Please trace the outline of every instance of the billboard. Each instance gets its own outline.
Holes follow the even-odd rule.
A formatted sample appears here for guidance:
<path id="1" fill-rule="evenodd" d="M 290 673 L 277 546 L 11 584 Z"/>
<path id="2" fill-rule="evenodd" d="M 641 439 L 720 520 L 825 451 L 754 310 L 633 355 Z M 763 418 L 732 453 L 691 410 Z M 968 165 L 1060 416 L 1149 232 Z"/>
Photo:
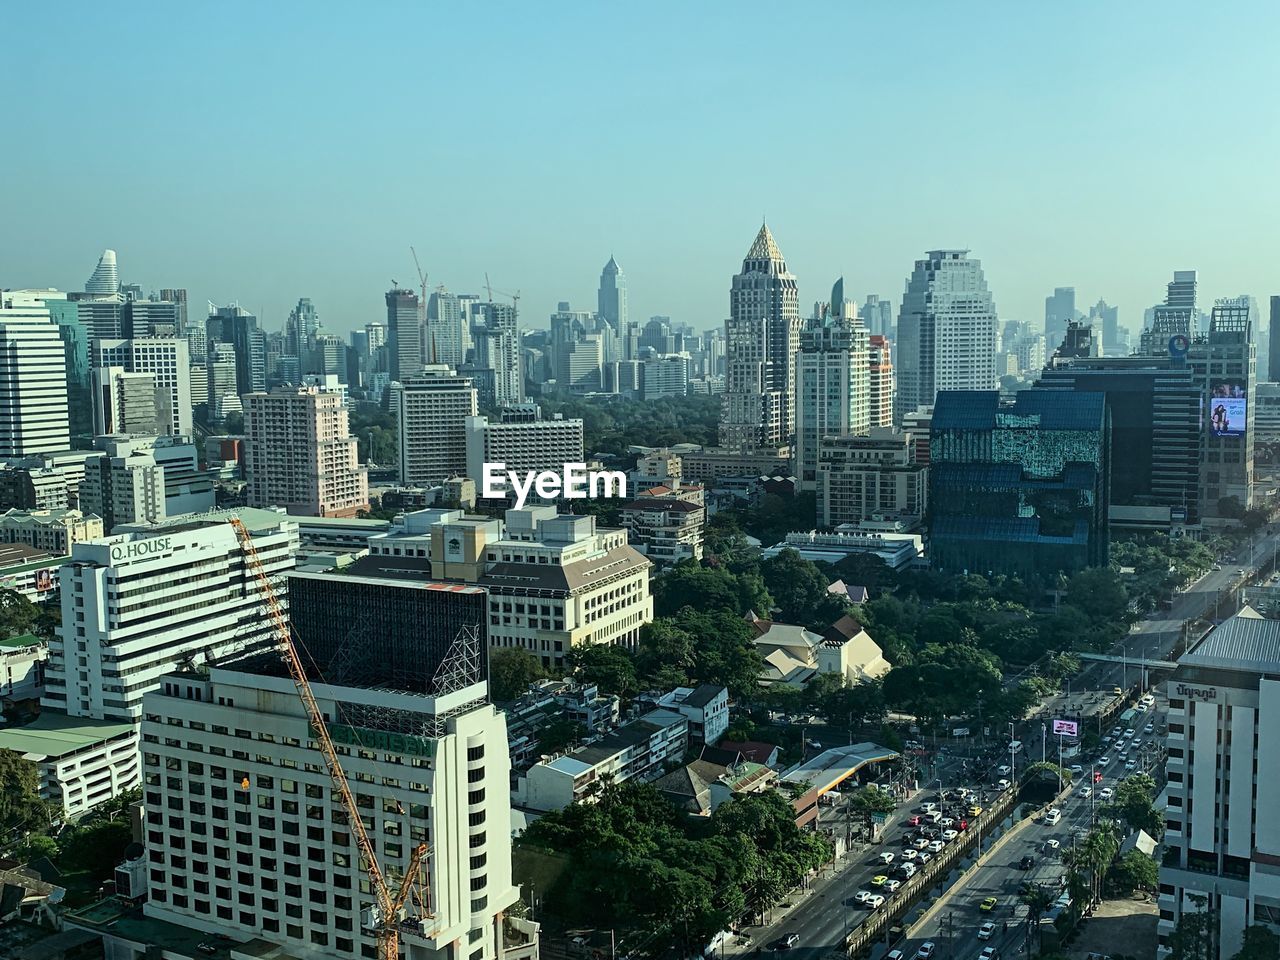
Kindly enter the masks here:
<path id="1" fill-rule="evenodd" d="M 1077 720 L 1058 719 L 1053 720 L 1053 735 L 1059 736 L 1078 737 L 1079 725 Z"/>
<path id="2" fill-rule="evenodd" d="M 1243 436 L 1246 431 L 1247 403 L 1247 386 L 1243 379 L 1228 379 L 1211 380 L 1209 387 L 1208 410 L 1210 432 L 1215 436 Z"/>

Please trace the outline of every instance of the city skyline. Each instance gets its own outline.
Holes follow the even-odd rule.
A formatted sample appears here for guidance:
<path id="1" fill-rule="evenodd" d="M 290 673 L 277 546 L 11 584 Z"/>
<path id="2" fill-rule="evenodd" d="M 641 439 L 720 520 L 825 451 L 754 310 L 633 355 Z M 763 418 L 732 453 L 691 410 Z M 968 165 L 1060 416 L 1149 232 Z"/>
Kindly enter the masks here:
<path id="1" fill-rule="evenodd" d="M 56 28 L 80 53 L 69 60 L 39 43 L 13 50 L 1 68 L 11 89 L 24 91 L 10 122 L 25 131 L 5 152 L 17 190 L 6 205 L 12 229 L 0 240 L 0 286 L 81 289 L 104 248 L 117 250 L 121 281 L 189 289 L 192 302 L 239 303 L 278 330 L 299 296 L 312 298 L 328 329 L 344 334 L 384 315 L 382 296 L 392 279 L 416 286 L 409 244 L 415 244 L 432 286 L 482 293 L 486 271 L 499 288 L 520 291 L 523 323 L 540 326 L 561 300 L 590 309 L 601 265 L 612 253 L 627 273 L 632 318 L 661 314 L 700 330 L 722 325 L 728 310 L 726 280 L 764 214 L 788 257 L 807 305 L 843 274 L 852 300 L 878 293 L 898 305 L 913 262 L 927 249 L 968 248 L 982 261 L 1002 319 L 1036 320 L 1054 287 L 1075 286 L 1080 303 L 1118 303 L 1121 323 L 1134 330 L 1173 270 L 1197 269 L 1209 299 L 1247 292 L 1264 298 L 1272 278 L 1262 239 L 1280 208 L 1262 162 L 1279 144 L 1252 92 L 1276 85 L 1264 45 L 1275 12 L 1259 4 L 1185 18 L 1167 5 L 1088 6 L 1067 13 L 1040 9 L 936 10 L 926 31 L 903 10 L 842 11 L 778 22 L 776 33 L 726 30 L 716 10 L 684 11 L 678 35 L 618 11 L 592 11 L 590 29 L 627 29 L 628 46 L 593 45 L 573 7 L 549 14 L 512 8 L 490 25 L 458 13 L 392 6 L 318 26 L 280 9 L 232 5 L 219 13 L 85 10 Z M 47 149 L 99 108 L 84 91 L 109 76 L 114 112 L 146 127 L 164 120 L 166 138 L 120 136 L 85 167 L 80 152 Z M 466 71 L 469 44 L 434 44 L 431 77 L 467 76 L 448 85 L 371 51 L 384 36 L 481 32 L 496 70 Z M 776 43 L 802 54 L 841 34 L 869 39 L 819 71 L 762 69 Z M 740 152 L 735 126 L 743 91 L 751 91 L 750 110 L 785 111 L 791 135 Z M 1234 131 L 1228 145 L 1152 153 L 1174 124 L 1200 115 Z M 149 45 L 147 74 L 169 78 L 164 85 L 120 68 L 112 35 Z M 204 67 L 232 26 L 245 67 L 209 80 Z M 1046 36 L 1062 49 L 1088 51 L 1067 82 L 1041 64 Z M 315 62 L 352 62 L 351 72 L 282 71 L 277 64 L 303 51 Z M 40 12 L 19 10 L 14 29 L 35 36 L 52 26 Z M 1206 72 L 1182 66 L 1229 44 L 1234 55 Z M 1196 226 L 1226 215 L 1234 224 L 1225 243 Z M 76 212 L 76 229 L 42 214 L 54 205 Z M 503 140 L 503 149 L 478 150 L 467 131 Z M 794 172 L 762 183 L 758 171 L 771 165 Z M 397 127 L 395 152 L 370 148 Z M 948 40 L 960 29 L 980 39 L 977 47 Z M 901 70 L 902 42 L 912 42 L 912 69 Z M 550 56 L 572 45 L 581 57 Z M 802 146 L 820 133 L 823 149 Z"/>

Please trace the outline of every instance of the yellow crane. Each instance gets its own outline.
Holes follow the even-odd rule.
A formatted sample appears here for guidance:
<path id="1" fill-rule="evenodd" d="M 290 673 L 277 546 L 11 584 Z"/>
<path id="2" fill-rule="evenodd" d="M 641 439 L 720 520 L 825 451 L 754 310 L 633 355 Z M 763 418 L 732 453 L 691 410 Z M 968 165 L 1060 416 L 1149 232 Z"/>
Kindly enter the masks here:
<path id="1" fill-rule="evenodd" d="M 254 546 L 249 531 L 239 518 L 233 516 L 229 521 L 235 532 L 250 569 L 257 580 L 277 638 L 278 650 L 288 669 L 309 717 L 312 733 L 324 757 L 334 787 L 340 797 L 359 850 L 375 899 L 374 934 L 377 940 L 379 960 L 399 960 L 400 915 L 412 897 L 424 916 L 430 917 L 429 901 L 425 882 L 420 880 L 428 850 L 426 843 L 418 845 L 413 851 L 408 865 L 397 889 L 393 891 L 366 830 L 354 796 L 341 765 L 338 754 L 292 638 L 290 626 L 283 613 L 270 580 Z"/>

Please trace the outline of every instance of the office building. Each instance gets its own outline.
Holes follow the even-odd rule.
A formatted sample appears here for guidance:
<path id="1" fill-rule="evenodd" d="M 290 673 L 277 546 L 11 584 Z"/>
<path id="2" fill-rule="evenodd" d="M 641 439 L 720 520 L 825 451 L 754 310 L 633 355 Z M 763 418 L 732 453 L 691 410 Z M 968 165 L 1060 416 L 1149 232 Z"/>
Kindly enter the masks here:
<path id="1" fill-rule="evenodd" d="M 895 380 L 891 356 L 892 348 L 888 338 L 882 335 L 872 334 L 868 342 L 868 428 L 893 426 L 895 390 Z"/>
<path id="2" fill-rule="evenodd" d="M 312 339 L 321 330 L 321 323 L 314 305 L 310 298 L 303 297 L 299 299 L 286 320 L 284 331 L 284 350 L 287 355 L 299 358 L 305 356 Z"/>
<path id="3" fill-rule="evenodd" d="M 477 394 L 470 378 L 456 375 L 447 366 L 425 367 L 422 374 L 392 386 L 391 409 L 397 418 L 399 446 L 399 480 L 405 486 L 431 486 L 467 472 L 467 419 L 478 414 Z"/>
<path id="4" fill-rule="evenodd" d="M 916 263 L 903 298 L 897 330 L 897 376 L 896 415 L 899 420 L 922 405 L 932 405 L 936 394 L 943 390 L 989 390 L 997 388 L 995 365 L 997 333 L 997 311 L 978 260 L 968 257 L 968 250 L 934 250 Z"/>
<path id="5" fill-rule="evenodd" d="M 844 314 L 842 283 L 837 283 L 830 305 L 821 316 L 806 321 L 800 340 L 800 351 L 797 361 L 797 392 L 795 447 L 797 484 L 801 491 L 816 491 L 820 441 L 826 436 L 868 433 L 870 422 L 869 342 L 866 331 L 855 314 Z"/>
<path id="6" fill-rule="evenodd" d="M 455 368 L 464 363 L 472 344 L 469 321 L 464 312 L 464 299 L 478 299 L 451 293 L 441 284 L 431 294 L 427 302 L 425 337 L 423 357 L 428 364 L 442 364 Z"/>
<path id="7" fill-rule="evenodd" d="M 278 656 L 264 655 L 197 672 L 173 671 L 145 699 L 143 746 L 145 837 L 149 859 L 145 916 L 191 929 L 191 939 L 250 941 L 255 953 L 321 960 L 355 960 L 377 954 L 367 923 L 373 903 L 351 830 L 342 828 L 348 815 L 313 742 L 307 710 Z M 339 685 L 313 678 L 312 691 L 342 754 L 342 767 L 359 806 L 369 811 L 366 829 L 387 876 L 400 876 L 419 844 L 430 845 L 423 869 L 426 915 L 415 905 L 399 933 L 407 957 L 507 958 L 502 915 L 520 896 L 511 879 L 509 764 L 505 717 L 488 702 L 487 687 L 469 666 L 484 656 L 473 653 L 423 665 L 457 682 L 409 691 L 388 674 L 369 686 Z M 129 931 L 117 929 L 107 933 L 109 947 Z"/>
<path id="8" fill-rule="evenodd" d="M 909 433 L 896 431 L 891 427 L 872 427 L 866 436 L 847 435 L 822 437 L 820 441 L 816 481 L 818 526 L 824 529 L 872 520 L 898 522 L 907 530 L 916 528 L 924 518 L 928 501 L 928 468 L 915 459 L 915 438 Z"/>
<path id="9" fill-rule="evenodd" d="M 67 381 L 64 344 L 57 325 L 50 318 L 48 308 L 41 306 L 16 306 L 0 309 L 0 459 L 67 449 L 70 445 Z"/>
<path id="10" fill-rule="evenodd" d="M 95 269 L 86 284 L 85 293 L 96 295 L 114 296 L 120 292 L 120 287 L 115 250 L 106 249 L 102 254 Z"/>
<path id="11" fill-rule="evenodd" d="M 868 330 L 870 335 L 891 339 L 894 334 L 893 307 L 892 301 L 871 293 L 860 310 L 859 314 Z"/>
<path id="12" fill-rule="evenodd" d="M 253 393 L 243 396 L 246 437 L 245 458 L 246 494 L 250 507 L 283 507 L 290 513 L 321 517 L 353 517 L 369 506 L 367 468 L 358 465 L 358 440 L 350 435 L 348 411 L 339 392 L 315 386 L 280 387 L 269 393 Z"/>
<path id="13" fill-rule="evenodd" d="M 1198 530 L 1201 520 L 1199 488 L 1202 450 L 1206 432 L 1203 394 L 1185 357 L 1166 356 L 1162 357 L 1076 358 L 1043 370 L 1036 387 L 1104 394 L 1111 426 L 1109 521 L 1113 530 L 1157 530 L 1174 536 Z"/>
<path id="14" fill-rule="evenodd" d="M 193 413 L 188 345 L 185 339 L 143 337 L 123 340 L 95 340 L 92 344 L 92 364 L 95 368 L 117 367 L 128 374 L 150 374 L 154 380 L 164 426 L 157 432 L 190 437 L 193 430 Z M 95 393 L 95 418 L 101 400 Z"/>
<path id="15" fill-rule="evenodd" d="M 40 798 L 51 804 L 62 817 L 77 818 L 94 807 L 139 785 L 138 738 L 134 724 L 120 721 L 97 721 L 85 718 L 69 718 L 64 712 L 44 707 L 36 720 L 23 726 L 8 726 L 0 730 L 0 749 L 11 751 L 35 768 Z"/>
<path id="16" fill-rule="evenodd" d="M 1280 781 L 1273 775 L 1280 763 L 1280 621 L 1264 619 L 1249 607 L 1219 625 L 1180 658 L 1174 676 L 1165 683 L 1169 702 L 1165 793 L 1162 797 L 1166 824 L 1159 881 L 1158 957 L 1168 957 L 1174 927 L 1186 913 L 1210 914 L 1213 920 L 1205 958 L 1225 960 L 1240 953 L 1246 927 L 1280 925 L 1280 824 L 1270 813 L 1280 801 Z"/>
<path id="17" fill-rule="evenodd" d="M 1171 339 L 1176 336 L 1191 338 L 1195 336 L 1199 314 L 1196 305 L 1197 283 L 1197 271 L 1175 271 L 1173 280 L 1168 284 L 1165 302 L 1152 308 L 1150 322 L 1140 337 L 1139 353 L 1145 356 L 1167 356 Z"/>
<path id="18" fill-rule="evenodd" d="M 490 302 L 474 303 L 472 333 L 475 346 L 475 363 L 480 369 L 488 371 L 493 385 L 491 398 L 488 405 L 499 406 L 525 402 L 525 393 L 520 361 L 520 339 L 516 306 Z M 482 382 L 477 380 L 477 389 L 481 388 Z"/>
<path id="19" fill-rule="evenodd" d="M 1207 335 L 1192 342 L 1187 358 L 1205 402 L 1205 428 L 1200 480 L 1204 516 L 1232 518 L 1253 505 L 1254 453 L 1254 400 L 1256 381 L 1256 351 L 1252 335 L 1258 324 L 1258 307 L 1253 297 L 1242 297 L 1218 299 L 1213 306 Z"/>
<path id="20" fill-rule="evenodd" d="M 598 292 L 598 315 L 610 325 L 615 333 L 621 335 L 628 323 L 627 289 L 625 275 L 612 255 L 602 271 Z"/>
<path id="21" fill-rule="evenodd" d="M 81 478 L 78 482 L 77 498 L 81 509 L 101 516 L 108 533 L 117 525 L 144 522 L 157 522 L 180 515 L 211 510 L 215 502 L 212 475 L 199 468 L 197 449 L 189 438 L 165 435 L 152 437 L 103 436 L 95 438 L 96 451 L 80 453 Z"/>
<path id="22" fill-rule="evenodd" d="M 500 422 L 493 423 L 486 416 L 468 416 L 465 421 L 466 475 L 480 485 L 483 480 L 485 463 L 504 463 L 506 471 L 516 471 L 521 474 L 550 470 L 560 474 L 568 463 L 584 463 L 583 421 L 579 419 L 543 419 L 540 406 L 533 404 L 522 404 L 503 408 Z"/>
<path id="23" fill-rule="evenodd" d="M 1066 334 L 1068 325 L 1076 320 L 1075 287 L 1061 287 L 1055 289 L 1053 294 L 1045 299 L 1045 336 L 1051 353 L 1061 345 Z"/>
<path id="24" fill-rule="evenodd" d="M 22 544 L 55 556 L 69 556 L 73 544 L 102 537 L 105 533 L 102 518 L 94 514 L 86 515 L 78 510 L 66 509 L 26 511 L 11 509 L 0 514 L 0 544 Z"/>
<path id="25" fill-rule="evenodd" d="M 934 569 L 948 573 L 1003 574 L 1043 580 L 1091 566 L 1105 566 L 1108 560 L 1108 457 L 1111 441 L 1105 398 L 1097 393 L 1066 393 L 1054 390 L 1021 390 L 1011 403 L 1002 404 L 997 391 L 940 391 L 933 413 L 930 433 L 929 498 L 930 561 Z"/>
<path id="26" fill-rule="evenodd" d="M 682 397 L 688 393 L 688 357 L 681 354 L 664 356 L 649 357 L 639 361 L 640 383 L 640 397 L 646 401 Z"/>
<path id="27" fill-rule="evenodd" d="M 401 380 L 416 375 L 422 364 L 422 317 L 419 311 L 418 295 L 412 291 L 396 287 L 385 294 L 387 317 L 386 329 L 387 335 L 388 370 L 392 381 Z"/>
<path id="28" fill-rule="evenodd" d="M 135 299 L 126 301 L 121 317 L 121 337 L 128 339 L 158 337 L 171 338 L 181 336 L 185 340 L 185 334 L 179 334 L 184 306 L 175 302 L 151 299 Z"/>
<path id="29" fill-rule="evenodd" d="M 1059 346 L 1054 351 L 1050 362 L 1055 363 L 1065 359 L 1095 357 L 1101 356 L 1101 342 L 1099 330 L 1086 321 L 1074 320 L 1068 323 Z"/>
<path id="30" fill-rule="evenodd" d="M 635 497 L 620 508 L 621 524 L 627 531 L 629 544 L 658 567 L 669 567 L 683 560 L 701 560 L 703 553 L 703 534 L 706 516 L 703 489 L 697 486 L 681 487 L 678 480 L 666 485 L 660 485 L 637 491 Z"/>
<path id="31" fill-rule="evenodd" d="M 92 391 L 93 430 L 95 436 L 111 434 L 136 434 L 152 436 L 164 433 L 170 428 L 171 420 L 168 394 L 157 389 L 154 375 L 150 373 L 128 373 L 121 367 L 94 367 L 91 375 Z"/>
<path id="32" fill-rule="evenodd" d="M 744 258 L 742 270 L 733 278 L 730 294 L 730 314 L 725 327 L 726 357 L 726 379 L 718 441 L 725 448 L 746 449 L 790 443 L 795 432 L 796 366 L 802 324 L 795 276 L 791 274 L 767 225 L 763 225 Z"/>
<path id="33" fill-rule="evenodd" d="M 230 358 L 234 360 L 235 372 L 235 393 L 240 395 L 252 392 L 260 392 L 266 390 L 266 334 L 258 328 L 258 318 L 237 305 L 216 308 L 206 322 L 207 347 L 210 357 L 215 356 L 215 344 L 231 345 Z M 225 358 L 228 354 L 218 354 L 219 358 Z"/>

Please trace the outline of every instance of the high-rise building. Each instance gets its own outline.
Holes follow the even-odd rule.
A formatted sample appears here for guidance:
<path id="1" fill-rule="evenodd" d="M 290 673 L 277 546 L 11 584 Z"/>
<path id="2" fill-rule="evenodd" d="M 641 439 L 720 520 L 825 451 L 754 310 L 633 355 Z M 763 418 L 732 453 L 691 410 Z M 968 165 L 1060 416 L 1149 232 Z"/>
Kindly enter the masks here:
<path id="1" fill-rule="evenodd" d="M 920 524 L 926 513 L 928 474 L 926 465 L 917 461 L 915 438 L 909 433 L 896 431 L 890 426 L 875 426 L 864 436 L 826 436 L 820 442 L 817 487 L 818 527 L 828 528 L 871 520 L 898 522 L 909 530 Z"/>
<path id="2" fill-rule="evenodd" d="M 1128 354 L 1127 333 L 1122 337 L 1118 319 L 1118 307 L 1109 305 L 1105 300 L 1100 300 L 1090 310 L 1089 318 L 1092 325 L 1101 327 L 1102 354 L 1110 356 L 1124 356 Z"/>
<path id="3" fill-rule="evenodd" d="M 402 380 L 417 374 L 422 366 L 422 320 L 419 310 L 418 295 L 410 290 L 395 288 L 385 294 L 387 314 L 388 371 L 392 381 Z"/>
<path id="4" fill-rule="evenodd" d="M 929 535 L 932 566 L 946 573 L 1006 574 L 1042 579 L 1092 566 L 1105 566 L 1109 555 L 1108 524 L 1110 429 L 1103 395 L 1038 389 L 1019 392 L 1013 402 L 1002 404 L 998 391 L 939 391 L 931 423 L 930 444 Z"/>
<path id="5" fill-rule="evenodd" d="M 455 368 L 464 363 L 472 344 L 470 327 L 463 308 L 463 297 L 449 291 L 441 284 L 430 295 L 427 305 L 423 359 L 428 364 L 443 364 Z"/>
<path id="6" fill-rule="evenodd" d="M 258 318 L 237 305 L 217 307 L 206 323 L 208 350 L 212 355 L 214 343 L 228 344 L 233 348 L 236 376 L 236 394 L 260 392 L 266 389 L 266 334 L 258 328 Z"/>
<path id="7" fill-rule="evenodd" d="M 316 310 L 310 298 L 299 299 L 286 320 L 284 334 L 284 348 L 286 355 L 301 358 L 306 356 L 312 338 L 320 329 L 320 321 Z"/>
<path id="8" fill-rule="evenodd" d="M 63 450 L 70 448 L 66 352 L 59 330 L 45 306 L 15 306 L 0 309 L 0 458 Z"/>
<path id="9" fill-rule="evenodd" d="M 93 427 L 95 436 L 113 434 L 154 436 L 168 432 L 171 428 L 168 392 L 158 392 L 154 373 L 128 373 L 122 366 L 94 367 L 92 374 Z"/>
<path id="10" fill-rule="evenodd" d="M 1176 926 L 1189 914 L 1205 915 L 1212 920 L 1198 953 L 1207 960 L 1225 960 L 1247 950 L 1246 929 L 1280 924 L 1280 890 L 1272 864 L 1280 860 L 1280 828 L 1271 813 L 1280 802 L 1280 780 L 1273 774 L 1280 762 L 1280 646 L 1280 621 L 1263 618 L 1249 606 L 1216 627 L 1179 659 L 1176 671 L 1164 684 L 1169 703 L 1164 768 L 1167 785 L 1159 803 L 1165 822 L 1159 880 L 1158 959 L 1169 958 Z"/>
<path id="11" fill-rule="evenodd" d="M 535 404 L 520 404 L 502 409 L 501 422 L 494 423 L 484 416 L 470 416 L 466 418 L 466 475 L 481 486 L 485 463 L 505 463 L 507 471 L 515 471 L 522 475 L 530 472 L 553 471 L 560 474 L 568 463 L 584 463 L 583 421 L 579 419 L 542 419 L 541 408 Z"/>
<path id="12" fill-rule="evenodd" d="M 82 508 L 102 517 L 105 529 L 112 532 L 117 526 L 128 524 L 152 524 L 167 518 L 164 469 L 149 450 L 138 449 L 117 456 L 105 455 L 87 461 L 85 476 L 80 486 L 79 499 Z"/>
<path id="13" fill-rule="evenodd" d="M 688 357 L 682 353 L 674 355 L 647 357 L 639 362 L 640 383 L 639 390 L 641 399 L 648 401 L 659 399 L 686 396 L 688 389 Z"/>
<path id="14" fill-rule="evenodd" d="M 85 292 L 94 295 L 113 296 L 121 292 L 116 260 L 116 254 L 114 250 L 107 249 L 103 252 L 93 273 L 86 283 Z"/>
<path id="15" fill-rule="evenodd" d="M 190 378 L 190 365 L 187 340 L 173 337 L 142 337 L 122 340 L 96 340 L 92 342 L 91 359 L 94 367 L 119 367 L 128 373 L 136 374 L 141 373 L 151 374 L 162 397 L 164 428 L 159 432 L 190 437 L 193 430 L 193 409 Z"/>
<path id="16" fill-rule="evenodd" d="M 767 225 L 762 225 L 744 260 L 741 272 L 733 277 L 730 294 L 730 315 L 726 323 L 726 380 L 718 439 L 722 447 L 742 449 L 790 443 L 795 432 L 796 366 L 802 324 L 795 276 L 791 274 Z"/>
<path id="17" fill-rule="evenodd" d="M 1197 272 L 1193 270 L 1174 272 L 1173 280 L 1167 285 L 1167 293 L 1164 303 L 1153 308 L 1150 324 L 1143 332 L 1140 338 L 1139 353 L 1145 356 L 1162 356 L 1167 355 L 1171 338 L 1178 336 L 1192 338 L 1196 332 L 1199 315 L 1196 304 Z"/>
<path id="18" fill-rule="evenodd" d="M 895 380 L 891 356 L 893 348 L 885 335 L 872 334 L 869 338 L 868 347 L 868 427 L 888 427 L 893 425 L 895 389 Z"/>
<path id="19" fill-rule="evenodd" d="M 1048 348 L 1051 353 L 1061 345 L 1069 323 L 1076 319 L 1075 287 L 1056 287 L 1054 293 L 1045 299 L 1045 335 L 1048 342 Z"/>
<path id="20" fill-rule="evenodd" d="M 283 506 L 289 513 L 318 517 L 353 517 L 369 506 L 367 469 L 358 465 L 358 439 L 350 435 L 349 414 L 340 392 L 313 386 L 282 386 L 269 393 L 250 393 L 243 397 L 246 436 L 245 469 L 248 504 L 257 507 Z"/>
<path id="21" fill-rule="evenodd" d="M 891 339 L 894 333 L 893 316 L 893 305 L 891 300 L 883 299 L 878 295 L 869 294 L 859 314 L 871 335 Z"/>
<path id="22" fill-rule="evenodd" d="M 175 302 L 152 299 L 135 299 L 124 302 L 121 318 L 121 336 L 125 338 L 158 337 L 175 337 L 179 335 L 179 327 L 181 319 L 181 305 Z"/>
<path id="23" fill-rule="evenodd" d="M 1252 334 L 1258 323 L 1258 306 L 1253 296 L 1218 299 L 1213 306 L 1207 336 L 1194 340 L 1187 357 L 1204 400 L 1205 434 L 1200 480 L 1203 513 L 1207 516 L 1232 517 L 1253 504 L 1254 454 L 1254 402 L 1256 383 L 1256 352 Z"/>
<path id="24" fill-rule="evenodd" d="M 472 334 L 475 346 L 475 365 L 483 370 L 489 371 L 493 386 L 491 405 L 500 406 L 523 403 L 526 399 L 520 361 L 520 339 L 516 306 L 489 302 L 474 303 Z M 482 386 L 477 380 L 477 389 Z"/>
<path id="25" fill-rule="evenodd" d="M 897 381 L 895 411 L 897 420 L 921 406 L 933 405 L 936 394 L 943 390 L 991 390 L 998 386 L 995 366 L 998 316 L 979 261 L 969 257 L 967 250 L 931 250 L 925 259 L 917 260 L 903 298 L 897 330 Z"/>
<path id="26" fill-rule="evenodd" d="M 799 490 L 816 491 L 820 441 L 825 436 L 854 434 L 865 435 L 870 427 L 870 392 L 868 334 L 850 304 L 846 307 L 841 282 L 837 282 L 830 303 L 819 316 L 806 321 L 800 337 L 800 350 L 797 361 L 797 394 L 795 439 L 796 473 Z"/>
<path id="27" fill-rule="evenodd" d="M 161 288 L 159 296 L 160 300 L 176 304 L 178 308 L 178 334 L 183 336 L 187 334 L 189 326 L 188 321 L 188 291 L 183 288 Z"/>
<path id="28" fill-rule="evenodd" d="M 612 328 L 616 334 L 621 334 L 628 324 L 628 313 L 627 292 L 625 276 L 612 255 L 602 271 L 598 293 L 598 313 Z"/>
<path id="29" fill-rule="evenodd" d="M 1268 377 L 1273 382 L 1280 382 L 1280 295 L 1272 295 L 1270 299 L 1269 322 Z"/>
<path id="30" fill-rule="evenodd" d="M 441 365 L 425 367 L 421 375 L 410 378 L 392 387 L 391 409 L 397 417 L 399 444 L 399 480 L 405 486 L 426 486 L 439 484 L 452 477 L 465 475 L 467 471 L 467 419 L 478 414 L 477 393 L 470 378 L 454 374 L 452 370 Z"/>

